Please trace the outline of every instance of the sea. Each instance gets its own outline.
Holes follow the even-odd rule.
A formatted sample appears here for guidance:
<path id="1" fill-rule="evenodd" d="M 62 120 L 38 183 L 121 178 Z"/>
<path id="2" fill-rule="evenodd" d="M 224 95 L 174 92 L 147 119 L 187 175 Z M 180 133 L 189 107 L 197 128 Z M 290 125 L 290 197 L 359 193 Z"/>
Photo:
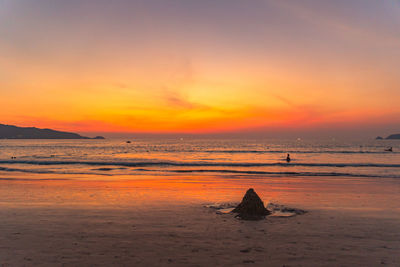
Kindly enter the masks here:
<path id="1" fill-rule="evenodd" d="M 68 175 L 70 179 L 79 179 L 83 177 L 101 177 L 105 179 L 116 180 L 122 177 L 170 176 L 207 175 L 242 178 L 251 177 L 259 179 L 268 179 L 268 177 L 347 177 L 370 178 L 400 178 L 400 141 L 392 140 L 342 141 L 331 139 L 318 141 L 297 139 L 290 140 L 260 139 L 162 138 L 143 138 L 130 140 L 122 139 L 84 140 L 0 140 L 0 179 L 13 179 L 17 177 L 27 179 L 40 179 L 41 175 L 51 176 L 55 179 Z M 286 161 L 287 154 L 290 154 L 291 162 Z M 386 151 L 387 147 L 392 147 L 392 152 Z"/>

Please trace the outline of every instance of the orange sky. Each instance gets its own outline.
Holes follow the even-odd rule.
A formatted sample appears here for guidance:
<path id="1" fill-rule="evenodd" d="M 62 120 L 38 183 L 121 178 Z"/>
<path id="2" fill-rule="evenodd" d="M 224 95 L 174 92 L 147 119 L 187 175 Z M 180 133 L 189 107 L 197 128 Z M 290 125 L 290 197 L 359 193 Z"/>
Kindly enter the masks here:
<path id="1" fill-rule="evenodd" d="M 327 127 L 363 125 L 384 127 L 399 124 L 400 74 L 400 4 L 395 1 L 332 1 L 332 3 L 317 1 L 256 1 L 251 4 L 240 1 L 149 1 L 44 1 L 11 0 L 0 2 L 0 108 L 1 123 L 52 128 L 80 132 L 182 132 L 197 133 L 266 130 L 274 128 L 317 129 Z"/>

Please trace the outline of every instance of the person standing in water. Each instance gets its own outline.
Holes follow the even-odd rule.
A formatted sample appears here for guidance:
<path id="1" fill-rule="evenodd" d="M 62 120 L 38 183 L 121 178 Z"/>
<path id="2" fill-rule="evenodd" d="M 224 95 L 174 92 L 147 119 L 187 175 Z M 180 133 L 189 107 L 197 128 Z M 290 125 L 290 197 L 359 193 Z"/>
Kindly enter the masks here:
<path id="1" fill-rule="evenodd" d="M 290 154 L 287 154 L 286 162 L 287 160 L 288 164 L 291 160 L 290 158 Z"/>

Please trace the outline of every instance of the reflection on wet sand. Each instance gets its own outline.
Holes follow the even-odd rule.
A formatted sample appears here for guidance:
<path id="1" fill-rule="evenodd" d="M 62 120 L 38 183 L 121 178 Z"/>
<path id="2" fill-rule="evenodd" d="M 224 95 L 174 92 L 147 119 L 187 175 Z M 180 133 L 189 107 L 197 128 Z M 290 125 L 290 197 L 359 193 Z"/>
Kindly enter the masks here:
<path id="1" fill-rule="evenodd" d="M 19 206 L 30 205 L 83 207 L 88 206 L 98 206 L 126 208 L 141 205 L 152 206 L 175 205 L 199 205 L 207 203 L 240 202 L 244 191 L 248 188 L 255 188 L 266 205 L 271 202 L 309 209 L 326 209 L 375 211 L 378 210 L 382 213 L 400 211 L 397 205 L 400 201 L 399 190 L 399 182 L 395 179 L 383 179 L 379 180 L 362 178 L 358 179 L 342 178 L 306 178 L 274 177 L 208 176 L 139 176 L 133 180 L 131 176 L 120 176 L 117 180 L 91 175 L 78 177 L 74 176 L 72 180 L 68 179 L 73 175 L 59 175 L 55 181 L 51 175 L 46 177 L 42 174 L 36 177 L 31 175 L 27 176 L 22 174 L 0 181 L 0 206 Z"/>
<path id="2" fill-rule="evenodd" d="M 64 175 L 62 180 L 39 180 L 34 177 L 15 176 L 0 182 L 0 253 L 2 264 L 14 266 L 41 265 L 94 265 L 100 262 L 106 266 L 116 265 L 155 266 L 171 264 L 179 266 L 196 265 L 212 265 L 239 266 L 245 263 L 251 263 L 256 266 L 279 266 L 292 263 L 303 266 L 350 266 L 354 265 L 377 266 L 382 262 L 394 266 L 400 264 L 397 256 L 400 252 L 399 203 L 399 181 L 384 179 L 379 180 L 339 178 L 279 178 L 257 177 L 252 178 L 197 176 L 162 177 L 152 176 L 132 180 L 132 176 L 122 177 L 116 181 L 91 176 L 71 177 Z M 207 204 L 240 202 L 244 191 L 249 187 L 257 188 L 257 192 L 265 203 L 276 203 L 307 210 L 307 214 L 291 217 L 269 216 L 259 221 L 244 221 L 236 219 L 233 214 L 217 214 L 213 209 L 203 207 Z M 41 175 L 42 179 L 52 179 Z"/>

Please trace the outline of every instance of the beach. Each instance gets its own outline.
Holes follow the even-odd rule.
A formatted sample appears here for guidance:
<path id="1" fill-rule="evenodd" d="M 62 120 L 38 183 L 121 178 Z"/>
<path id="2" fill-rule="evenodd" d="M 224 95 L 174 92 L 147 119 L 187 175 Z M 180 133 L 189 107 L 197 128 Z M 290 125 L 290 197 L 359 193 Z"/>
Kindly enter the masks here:
<path id="1" fill-rule="evenodd" d="M 40 174 L 40 179 L 27 180 L 15 173 L 13 178 L 0 180 L 0 266 L 244 266 L 399 266 L 400 244 L 400 208 L 400 182 L 395 179 L 380 179 L 329 177 L 300 178 L 282 177 L 198 176 L 164 177 L 122 177 L 117 182 L 83 175 L 80 180 L 68 180 L 69 174 L 52 181 L 51 175 Z M 245 191 L 250 187 L 254 188 L 266 205 L 271 202 L 306 210 L 307 214 L 290 217 L 271 217 L 258 221 L 246 221 L 237 219 L 231 214 L 218 214 L 206 205 L 220 203 L 239 203 Z"/>

